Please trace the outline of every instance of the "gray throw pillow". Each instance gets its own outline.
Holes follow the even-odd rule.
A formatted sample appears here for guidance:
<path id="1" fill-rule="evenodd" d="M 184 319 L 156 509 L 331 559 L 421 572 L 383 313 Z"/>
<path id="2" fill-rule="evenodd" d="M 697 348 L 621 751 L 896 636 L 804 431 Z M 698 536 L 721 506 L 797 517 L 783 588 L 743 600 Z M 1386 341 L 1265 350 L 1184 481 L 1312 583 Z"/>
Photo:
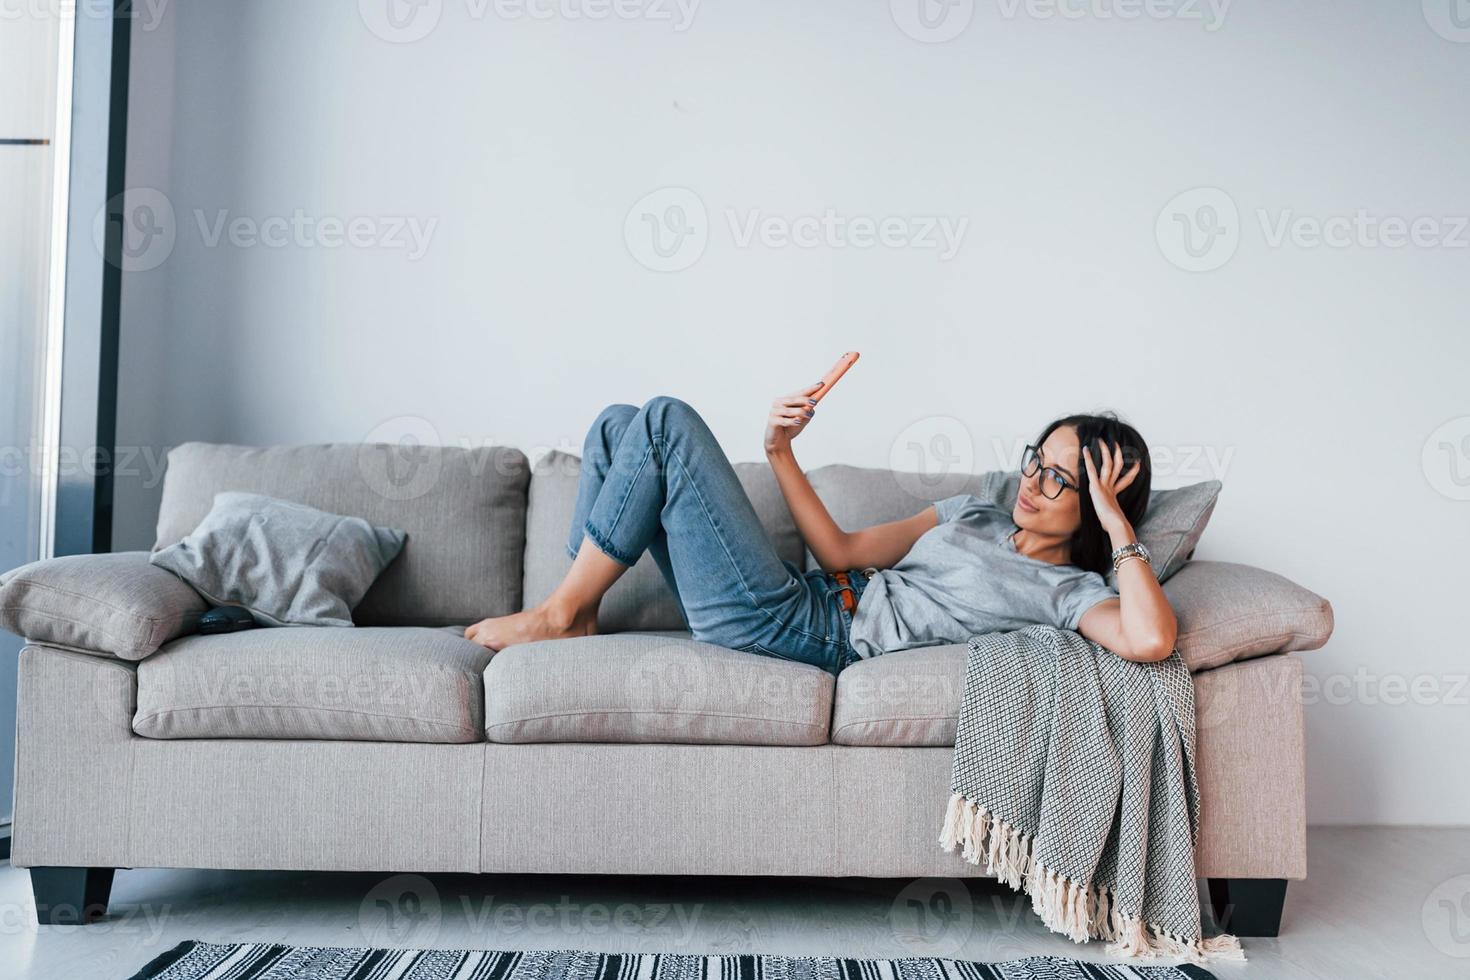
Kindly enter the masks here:
<path id="1" fill-rule="evenodd" d="M 351 609 L 359 603 L 377 577 L 402 550 L 407 534 L 399 530 L 374 527 L 362 518 L 330 514 L 304 505 L 257 494 L 229 491 L 215 494 L 212 508 L 200 524 L 179 542 L 152 553 L 150 561 L 177 574 L 213 603 L 241 605 L 267 625 L 352 626 Z"/>

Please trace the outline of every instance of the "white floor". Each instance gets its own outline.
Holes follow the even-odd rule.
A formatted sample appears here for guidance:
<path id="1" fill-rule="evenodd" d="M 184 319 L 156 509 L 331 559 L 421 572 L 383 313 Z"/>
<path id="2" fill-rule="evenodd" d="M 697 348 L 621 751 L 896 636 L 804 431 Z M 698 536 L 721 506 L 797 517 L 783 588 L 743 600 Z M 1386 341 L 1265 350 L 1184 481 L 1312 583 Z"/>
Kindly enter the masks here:
<path id="1" fill-rule="evenodd" d="M 321 874 L 259 872 L 119 871 L 108 920 L 85 927 L 36 927 L 27 872 L 0 864 L 0 977 L 11 980 L 125 980 L 150 959 L 186 938 L 220 942 L 264 941 L 322 945 L 551 948 L 692 953 L 754 952 L 867 957 L 942 956 L 994 961 L 1044 953 L 1106 961 L 1099 944 L 1080 948 L 1040 927 L 1025 902 L 994 883 L 939 881 L 828 881 L 809 879 L 680 878 Z M 1470 829 L 1320 828 L 1309 833 L 1310 879 L 1290 885 L 1281 938 L 1245 940 L 1249 963 L 1212 965 L 1220 978 L 1470 978 Z"/>

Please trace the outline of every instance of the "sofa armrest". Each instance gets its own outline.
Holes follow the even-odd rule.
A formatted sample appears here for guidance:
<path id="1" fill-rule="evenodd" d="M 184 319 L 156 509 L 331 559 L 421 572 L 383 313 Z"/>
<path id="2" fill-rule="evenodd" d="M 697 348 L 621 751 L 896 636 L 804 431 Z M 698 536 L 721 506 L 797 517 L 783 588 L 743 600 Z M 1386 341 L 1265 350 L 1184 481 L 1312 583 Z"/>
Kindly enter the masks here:
<path id="1" fill-rule="evenodd" d="M 1163 585 L 1178 620 L 1177 648 L 1189 669 L 1196 672 L 1267 654 L 1317 649 L 1325 644 L 1333 631 L 1333 608 L 1326 599 L 1274 573 L 1247 565 L 1210 561 L 1190 561 Z"/>
<path id="2" fill-rule="evenodd" d="M 150 563 L 148 551 L 68 556 L 30 563 L 0 575 L 0 626 L 33 641 L 130 661 L 145 659 L 167 641 L 194 630 L 208 603 L 177 575 Z"/>

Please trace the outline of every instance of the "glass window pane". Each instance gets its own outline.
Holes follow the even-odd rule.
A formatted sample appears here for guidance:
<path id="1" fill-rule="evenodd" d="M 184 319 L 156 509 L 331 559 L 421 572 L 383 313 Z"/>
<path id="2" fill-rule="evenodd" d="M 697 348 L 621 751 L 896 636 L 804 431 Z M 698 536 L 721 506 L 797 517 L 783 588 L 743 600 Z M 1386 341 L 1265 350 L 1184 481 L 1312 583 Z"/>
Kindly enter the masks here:
<path id="1" fill-rule="evenodd" d="M 0 25 L 0 144 L 0 569 L 9 569 L 38 558 L 41 544 L 41 446 L 52 223 L 52 181 L 60 20 L 45 4 L 24 4 Z M 8 823 L 12 808 L 17 656 L 22 641 L 7 633 L 0 633 L 0 819 Z"/>

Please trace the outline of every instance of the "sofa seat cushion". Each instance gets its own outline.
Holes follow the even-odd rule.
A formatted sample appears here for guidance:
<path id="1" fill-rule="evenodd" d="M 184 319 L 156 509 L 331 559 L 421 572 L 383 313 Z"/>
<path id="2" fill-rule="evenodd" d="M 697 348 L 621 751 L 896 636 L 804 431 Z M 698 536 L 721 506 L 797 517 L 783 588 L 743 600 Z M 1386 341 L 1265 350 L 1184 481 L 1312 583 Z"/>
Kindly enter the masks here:
<path id="1" fill-rule="evenodd" d="M 964 688 L 969 645 L 961 643 L 897 651 L 854 663 L 837 676 L 831 741 L 838 744 L 860 746 L 953 746 Z"/>
<path id="2" fill-rule="evenodd" d="M 463 637 L 463 627 L 257 628 L 232 634 L 187 636 L 164 646 L 138 668 L 138 701 L 132 729 L 140 736 L 163 739 L 254 738 L 454 743 L 481 741 L 483 726 L 482 675 L 493 653 Z"/>
<path id="3" fill-rule="evenodd" d="M 485 671 L 486 735 L 494 743 L 567 742 L 748 744 L 797 746 L 825 744 L 829 732 L 834 676 L 816 667 L 700 643 L 676 634 L 622 633 L 515 645 L 498 652 Z"/>

